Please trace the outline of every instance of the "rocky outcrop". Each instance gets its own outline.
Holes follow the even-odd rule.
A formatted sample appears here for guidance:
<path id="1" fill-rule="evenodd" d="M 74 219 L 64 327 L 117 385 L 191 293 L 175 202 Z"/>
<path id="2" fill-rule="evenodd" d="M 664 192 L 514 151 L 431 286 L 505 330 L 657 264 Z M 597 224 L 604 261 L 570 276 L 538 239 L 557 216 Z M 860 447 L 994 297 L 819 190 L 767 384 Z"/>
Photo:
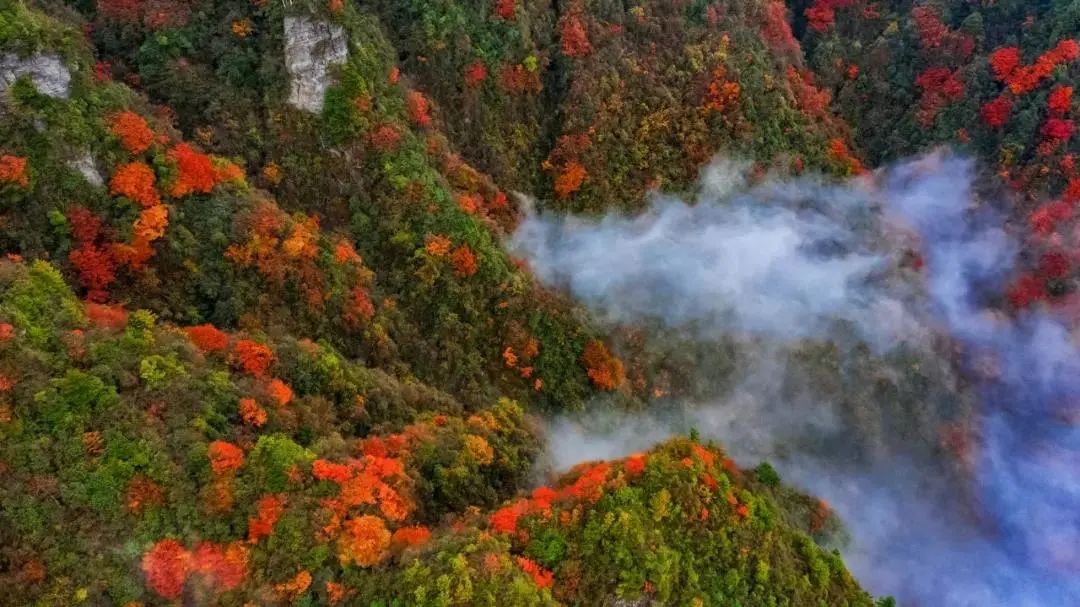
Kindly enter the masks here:
<path id="1" fill-rule="evenodd" d="M 311 112 L 318 112 L 322 110 L 325 94 L 331 83 L 328 71 L 329 66 L 344 63 L 348 56 L 348 41 L 344 29 L 339 25 L 305 16 L 286 16 L 284 20 L 285 52 L 285 64 L 290 77 L 290 93 L 287 102 L 296 108 Z"/>
<path id="2" fill-rule="evenodd" d="M 20 77 L 29 76 L 32 82 L 39 92 L 50 97 L 66 99 L 69 95 L 71 74 L 59 55 L 38 53 L 24 58 L 12 53 L 5 53 L 0 58 L 0 93 L 5 93 Z"/>
<path id="3" fill-rule="evenodd" d="M 644 597 L 637 599 L 629 599 L 612 597 L 610 604 L 609 602 L 610 607 L 652 607 L 655 603 L 648 597 Z"/>
<path id="4" fill-rule="evenodd" d="M 102 186 L 104 183 L 104 179 L 98 171 L 94 161 L 88 152 L 83 155 L 66 163 L 68 167 L 78 172 L 85 178 L 87 182 L 95 186 Z"/>

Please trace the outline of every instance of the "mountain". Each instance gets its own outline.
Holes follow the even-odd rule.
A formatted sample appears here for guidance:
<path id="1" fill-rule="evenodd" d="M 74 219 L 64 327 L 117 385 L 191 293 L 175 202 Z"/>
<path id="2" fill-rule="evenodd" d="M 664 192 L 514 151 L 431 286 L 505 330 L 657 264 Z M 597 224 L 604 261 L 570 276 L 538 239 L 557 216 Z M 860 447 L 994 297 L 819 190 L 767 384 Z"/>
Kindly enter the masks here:
<path id="1" fill-rule="evenodd" d="M 1077 589 L 1062 573 L 1078 562 L 1066 516 L 1080 492 L 1047 470 L 1066 470 L 1075 423 L 1078 232 L 1074 102 L 1080 13 L 1068 2 L 924 0 L 481 0 L 0 0 L 0 583 L 12 605 L 810 605 L 886 607 L 900 599 L 956 606 L 971 601 L 1032 605 Z"/>
<path id="2" fill-rule="evenodd" d="M 527 209 L 521 191 L 551 197 L 554 209 L 640 208 L 647 187 L 690 189 L 698 168 L 717 150 L 740 151 L 789 171 L 818 166 L 851 171 L 839 119 L 815 120 L 796 97 L 813 85 L 775 5 L 676 10 L 663 3 L 626 12 L 607 6 L 499 3 L 463 8 L 456 3 L 101 2 L 5 2 L 0 13 L 4 104 L 0 120 L 0 240 L 8 257 L 0 263 L 0 465 L 5 481 L 0 497 L 0 576 L 17 604 L 435 604 L 770 603 L 872 604 L 828 545 L 841 526 L 824 503 L 781 486 L 770 467 L 743 472 L 717 447 L 682 437 L 625 459 L 590 463 L 536 480 L 543 438 L 536 413 L 579 410 L 598 399 L 616 407 L 643 407 L 652 386 L 629 379 L 602 326 L 562 294 L 539 285 L 501 243 Z M 764 16 L 775 40 L 764 43 L 753 23 Z"/>

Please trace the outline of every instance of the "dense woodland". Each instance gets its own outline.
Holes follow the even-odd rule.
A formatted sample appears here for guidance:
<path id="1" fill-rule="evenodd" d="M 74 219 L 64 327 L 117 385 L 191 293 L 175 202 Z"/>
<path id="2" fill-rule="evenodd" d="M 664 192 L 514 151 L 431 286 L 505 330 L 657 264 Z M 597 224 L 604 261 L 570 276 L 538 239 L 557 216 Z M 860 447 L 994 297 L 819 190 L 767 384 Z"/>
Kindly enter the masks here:
<path id="1" fill-rule="evenodd" d="M 1080 320 L 1074 286 L 1078 256 L 1075 209 L 1080 200 L 1080 179 L 1074 161 L 1079 148 L 1075 139 L 1074 100 L 1080 44 L 1073 38 L 1080 27 L 1080 7 L 1064 1 L 1029 2 L 1010 0 L 981 4 L 959 1 L 911 2 L 866 2 L 859 0 L 817 0 L 808 3 L 795 25 L 805 31 L 804 46 L 809 62 L 835 96 L 833 106 L 854 131 L 854 136 L 868 163 L 876 166 L 938 144 L 947 144 L 981 159 L 988 182 L 1010 189 L 1010 207 L 1001 210 L 1011 218 L 1017 237 L 1024 241 L 1025 271 L 1015 276 L 1002 305 L 1014 310 L 1048 305 L 1075 321 Z"/>
<path id="2" fill-rule="evenodd" d="M 938 144 L 950 144 L 980 157 L 988 181 L 1010 191 L 1008 214 L 1027 245 L 1023 269 L 1000 299 L 1003 311 L 1046 305 L 1080 317 L 1073 294 L 1080 244 L 1073 215 L 1080 196 L 1072 111 L 1080 13 L 1068 2 L 970 2 L 485 0 L 0 0 L 0 408 L 0 584 L 10 604 L 89 605 L 875 605 L 840 561 L 844 527 L 825 503 L 786 487 L 768 462 L 743 469 L 694 431 L 631 457 L 552 472 L 544 464 L 543 415 L 594 408 L 641 410 L 701 389 L 683 375 L 692 355 L 725 357 L 728 345 L 642 345 L 642 329 L 601 324 L 558 291 L 542 287 L 502 244 L 529 206 L 588 214 L 642 209 L 649 191 L 690 192 L 701 168 L 717 153 L 754 159 L 754 175 L 820 172 L 839 180 Z M 892 435 L 860 405 L 871 398 L 892 414 L 923 402 L 922 413 L 964 434 L 952 379 L 917 364 L 924 353 L 893 359 L 806 343 L 791 359 L 876 439 L 924 444 L 933 458 L 961 450 L 919 418 Z M 293 104 L 296 52 L 288 21 L 322 24 L 323 47 L 339 45 L 314 111 Z M 920 270 L 915 252 L 904 271 Z"/>

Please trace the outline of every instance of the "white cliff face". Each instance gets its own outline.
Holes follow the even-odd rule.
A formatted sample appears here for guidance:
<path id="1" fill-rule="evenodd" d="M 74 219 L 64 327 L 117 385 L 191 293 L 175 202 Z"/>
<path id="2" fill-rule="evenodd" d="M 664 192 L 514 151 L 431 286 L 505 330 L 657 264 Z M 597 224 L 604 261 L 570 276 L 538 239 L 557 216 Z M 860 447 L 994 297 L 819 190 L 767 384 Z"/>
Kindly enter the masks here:
<path id="1" fill-rule="evenodd" d="M 299 109 L 316 113 L 322 110 L 325 94 L 331 83 L 328 73 L 328 66 L 345 63 L 348 56 L 347 36 L 340 25 L 318 20 L 305 16 L 286 16 L 284 20 L 285 50 L 286 69 L 290 75 L 290 91 L 288 103 Z"/>
<path id="2" fill-rule="evenodd" d="M 71 74 L 59 55 L 38 53 L 24 58 L 12 53 L 4 53 L 0 58 L 0 94 L 6 94 L 7 90 L 20 78 L 28 75 L 39 92 L 50 97 L 66 99 L 69 95 Z"/>

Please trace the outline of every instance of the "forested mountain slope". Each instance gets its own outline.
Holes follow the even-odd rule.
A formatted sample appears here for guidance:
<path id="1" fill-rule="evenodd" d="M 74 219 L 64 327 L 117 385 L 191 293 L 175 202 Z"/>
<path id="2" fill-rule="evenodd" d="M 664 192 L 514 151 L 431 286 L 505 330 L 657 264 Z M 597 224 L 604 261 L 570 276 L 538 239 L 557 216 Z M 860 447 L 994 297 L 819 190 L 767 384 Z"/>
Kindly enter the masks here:
<path id="1" fill-rule="evenodd" d="M 397 605 L 682 604 L 871 605 L 831 547 L 843 534 L 826 504 L 781 486 L 771 467 L 742 471 L 715 445 L 679 438 L 627 459 L 586 463 L 559 475 L 537 468 L 543 439 L 535 413 L 579 409 L 596 402 L 639 408 L 660 393 L 645 373 L 633 381 L 602 328 L 560 294 L 539 287 L 499 242 L 524 212 L 512 189 L 540 194 L 562 209 L 638 208 L 648 187 L 690 188 L 698 167 L 717 151 L 744 153 L 787 172 L 822 166 L 843 175 L 862 169 L 845 144 L 843 124 L 827 114 L 777 4 L 648 4 L 626 11 L 608 3 L 390 3 L 115 0 L 65 2 L 0 2 L 0 242 L 6 255 L 0 266 L 0 579 L 13 604 L 344 604 Z"/>
<path id="2" fill-rule="evenodd" d="M 825 87 L 835 92 L 835 108 L 854 129 L 855 142 L 874 166 L 901 158 L 937 144 L 947 144 L 981 158 L 989 185 L 1003 184 L 1013 191 L 1003 212 L 1013 219 L 1014 229 L 1024 242 L 1024 266 L 1014 277 L 1005 303 L 1016 310 L 1046 304 L 1076 321 L 1079 317 L 1075 293 L 1076 259 L 1075 208 L 1080 199 L 1080 184 L 1074 163 L 1079 145 L 1075 136 L 1074 91 L 1078 85 L 1080 48 L 1075 38 L 1080 22 L 1080 13 L 1075 3 L 1007 1 L 980 4 L 960 1 L 870 2 L 859 0 L 817 0 L 793 4 L 809 60 Z"/>
<path id="3" fill-rule="evenodd" d="M 908 485 L 857 479 L 872 482 L 893 509 L 946 503 L 962 534 L 1001 513 L 979 469 L 993 430 L 980 423 L 983 392 L 1013 395 L 1020 384 L 1001 374 L 1002 344 L 967 340 L 934 310 L 943 258 L 881 210 L 899 187 L 881 167 L 943 145 L 975 158 L 972 193 L 963 175 L 939 180 L 968 197 L 953 235 L 1005 219 L 1002 271 L 987 268 L 975 298 L 991 335 L 1035 319 L 1080 323 L 1077 144 L 1074 120 L 1080 14 L 1072 2 L 888 0 L 0 0 L 0 584 L 12 604 L 642 605 L 875 605 L 840 561 L 848 532 L 826 503 L 783 485 L 771 465 L 748 460 L 680 425 L 647 451 L 557 470 L 550 463 L 593 458 L 556 452 L 550 432 L 573 413 L 686 421 L 703 402 L 739 437 L 760 428 L 731 410 L 764 395 L 775 401 L 757 409 L 796 429 L 773 454 L 778 468 L 803 458 L 840 481 L 908 467 L 922 472 Z M 707 229 L 727 207 L 821 231 L 784 260 L 873 260 L 859 295 L 886 295 L 878 325 L 897 318 L 917 325 L 900 344 L 870 343 L 858 320 L 829 318 L 827 331 L 768 335 L 740 326 L 709 332 L 710 317 L 672 327 L 659 314 L 631 320 L 574 302 L 576 284 L 551 281 L 515 239 L 527 225 L 616 226 L 649 221 L 703 192 L 705 245 L 721 237 Z M 683 273 L 678 263 L 635 279 L 652 262 L 608 245 L 580 263 L 631 276 L 632 288 L 716 279 L 727 266 L 711 246 L 682 252 L 714 274 Z M 1073 409 L 1044 398 L 1033 412 L 1007 410 L 1008 437 L 1040 437 L 1055 458 Z M 942 153 L 898 171 L 904 181 L 963 164 Z M 777 250 L 762 238 L 735 265 L 767 265 Z M 930 597 L 915 568 L 898 572 L 891 587 Z M 750 289 L 722 292 L 765 310 L 782 310 Z M 889 567 L 907 556 L 878 553 L 851 566 Z M 1030 399 L 1072 387 L 1046 374 Z M 1009 519 L 995 530 L 1022 536 L 1030 528 Z M 1073 351 L 1063 346 L 1054 370 L 1067 374 Z M 682 314 L 695 303 L 659 296 Z M 1059 494 L 1029 495 L 1037 509 Z M 933 545 L 924 562 L 951 554 Z M 1036 457 L 1024 451 L 1009 475 Z M 811 326 L 822 318 L 778 319 Z"/>
<path id="4" fill-rule="evenodd" d="M 698 604 L 716 603 L 870 605 L 837 556 L 816 545 L 836 533 L 839 526 L 824 503 L 781 487 L 771 467 L 745 473 L 716 448 L 683 438 L 617 462 L 586 463 L 503 504 L 528 483 L 540 438 L 518 404 L 504 399 L 472 414 L 446 394 L 400 381 L 346 359 L 328 344 L 287 338 L 258 341 L 205 326 L 183 329 L 162 323 L 144 309 L 133 313 L 79 301 L 47 262 L 0 261 L 0 335 L 0 421 L 3 425 L 2 574 L 12 604 L 166 604 L 179 600 L 200 604 L 344 604 L 493 605 L 600 604 L 621 599 Z"/>

